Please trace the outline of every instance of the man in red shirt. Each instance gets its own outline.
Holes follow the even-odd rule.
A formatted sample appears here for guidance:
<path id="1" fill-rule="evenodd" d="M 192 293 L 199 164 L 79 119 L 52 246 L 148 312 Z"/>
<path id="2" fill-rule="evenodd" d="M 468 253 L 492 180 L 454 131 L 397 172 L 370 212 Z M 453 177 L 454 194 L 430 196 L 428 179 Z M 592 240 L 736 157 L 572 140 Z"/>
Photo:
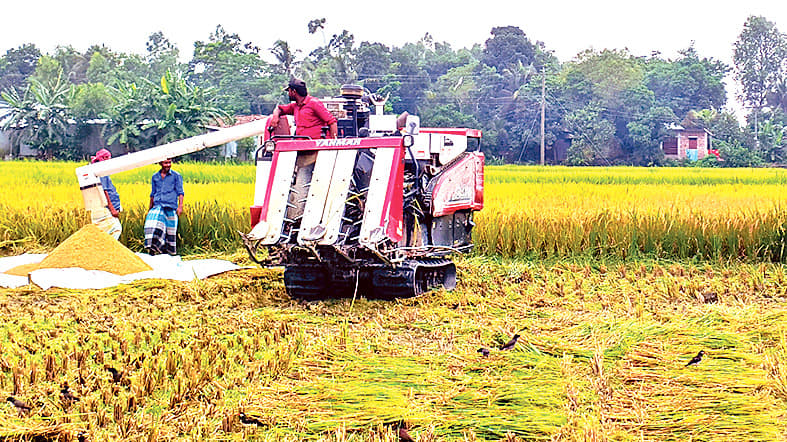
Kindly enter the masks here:
<path id="1" fill-rule="evenodd" d="M 274 110 L 270 120 L 270 127 L 278 127 L 280 115 L 293 115 L 295 120 L 296 128 L 295 134 L 299 136 L 307 136 L 313 139 L 322 138 L 322 127 L 329 126 L 328 138 L 337 138 L 337 120 L 325 107 L 321 101 L 309 95 L 304 80 L 293 78 L 285 89 L 288 93 L 291 103 L 277 106 Z"/>

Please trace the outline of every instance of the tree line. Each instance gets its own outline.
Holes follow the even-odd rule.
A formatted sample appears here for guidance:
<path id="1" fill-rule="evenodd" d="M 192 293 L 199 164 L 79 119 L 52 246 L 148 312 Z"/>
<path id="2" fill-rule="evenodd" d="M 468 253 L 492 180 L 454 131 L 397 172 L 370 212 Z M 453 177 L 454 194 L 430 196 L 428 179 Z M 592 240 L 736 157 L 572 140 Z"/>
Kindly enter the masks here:
<path id="1" fill-rule="evenodd" d="M 489 39 L 470 48 L 453 49 L 449 43 L 436 41 L 429 35 L 400 47 L 365 41 L 358 43 L 348 29 L 327 36 L 325 18 L 312 19 L 305 30 L 324 42 L 307 55 L 281 39 L 265 50 L 218 25 L 205 41 L 196 41 L 190 61 L 182 63 L 179 50 L 161 31 L 149 36 L 144 54 L 118 53 L 103 45 L 94 45 L 82 53 L 69 46 L 58 47 L 53 54 L 44 54 L 32 43 L 8 50 L 0 59 L 0 89 L 7 115 L 2 126 L 12 133 L 17 152 L 21 142 L 34 147 L 46 158 L 78 159 L 82 154 L 77 147 L 91 121 L 104 120 L 104 136 L 108 143 L 120 143 L 130 152 L 204 132 L 204 126 L 242 114 L 266 114 L 286 99 L 281 87 L 292 75 L 306 79 L 312 96 L 336 96 L 341 85 L 353 82 L 388 98 L 387 112 L 419 114 L 423 125 L 479 128 L 484 131 L 484 150 L 493 161 L 530 163 L 540 161 L 541 101 L 545 101 L 544 136 L 548 150 L 560 140 L 571 140 L 563 162 L 574 165 L 615 164 L 652 165 L 668 164 L 659 146 L 671 125 L 705 128 L 710 131 L 727 167 L 784 162 L 787 152 L 787 37 L 764 17 L 749 16 L 734 46 L 733 66 L 699 54 L 691 43 L 674 58 L 666 58 L 656 50 L 649 56 L 634 56 L 626 50 L 586 50 L 567 62 L 560 62 L 544 42 L 532 41 L 518 26 L 492 27 Z M 730 71 L 740 86 L 749 113 L 743 126 L 729 110 L 724 81 Z"/>

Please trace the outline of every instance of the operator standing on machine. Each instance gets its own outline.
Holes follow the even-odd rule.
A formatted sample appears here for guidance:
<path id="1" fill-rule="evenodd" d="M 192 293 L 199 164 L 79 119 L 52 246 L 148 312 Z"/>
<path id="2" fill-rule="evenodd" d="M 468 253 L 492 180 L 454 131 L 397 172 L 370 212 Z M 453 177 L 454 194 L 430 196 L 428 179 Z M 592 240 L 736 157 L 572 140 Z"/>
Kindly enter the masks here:
<path id="1" fill-rule="evenodd" d="M 270 127 L 278 127 L 280 115 L 293 115 L 295 120 L 296 128 L 295 136 L 307 136 L 313 139 L 322 138 L 322 127 L 329 126 L 327 138 L 337 138 L 338 129 L 336 117 L 328 111 L 320 100 L 308 95 L 306 84 L 302 79 L 292 78 L 285 89 L 288 93 L 291 103 L 277 106 L 274 110 L 270 120 Z"/>

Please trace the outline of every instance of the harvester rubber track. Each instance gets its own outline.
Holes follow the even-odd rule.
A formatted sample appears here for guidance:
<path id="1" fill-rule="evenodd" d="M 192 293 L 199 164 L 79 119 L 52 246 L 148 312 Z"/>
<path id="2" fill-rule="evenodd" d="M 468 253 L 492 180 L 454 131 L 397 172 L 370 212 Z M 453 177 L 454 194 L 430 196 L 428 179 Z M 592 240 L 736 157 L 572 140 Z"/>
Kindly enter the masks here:
<path id="1" fill-rule="evenodd" d="M 294 299 L 315 300 L 324 299 L 330 297 L 328 274 L 326 267 L 321 265 L 317 265 L 300 264 L 298 265 L 286 265 L 284 273 L 284 279 L 285 287 L 289 296 Z"/>
<path id="2" fill-rule="evenodd" d="M 383 266 L 368 267 L 363 270 L 360 283 L 362 291 L 368 298 L 387 299 L 414 297 L 433 289 L 444 288 L 449 290 L 456 287 L 456 267 L 451 260 L 438 258 L 426 259 L 408 259 L 395 268 Z"/>
<path id="3" fill-rule="evenodd" d="M 351 268 L 330 269 L 321 264 L 302 264 L 285 266 L 284 278 L 285 286 L 289 295 L 293 298 L 309 300 L 316 300 L 332 298 L 351 297 L 355 294 L 370 299 L 391 299 L 417 296 L 432 289 L 444 288 L 450 290 L 456 287 L 456 268 L 452 261 L 448 259 L 408 259 L 396 267 L 380 265 L 365 266 L 359 269 Z"/>

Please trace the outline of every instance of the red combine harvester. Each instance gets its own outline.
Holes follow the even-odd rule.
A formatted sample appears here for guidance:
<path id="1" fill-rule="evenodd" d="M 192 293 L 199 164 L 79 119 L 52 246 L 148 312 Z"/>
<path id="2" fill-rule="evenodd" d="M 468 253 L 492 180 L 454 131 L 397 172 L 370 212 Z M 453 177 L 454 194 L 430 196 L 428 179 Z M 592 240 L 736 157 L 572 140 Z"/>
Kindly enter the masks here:
<path id="1" fill-rule="evenodd" d="M 389 298 L 415 296 L 433 288 L 455 288 L 456 269 L 449 254 L 469 251 L 472 247 L 473 213 L 483 207 L 484 155 L 480 151 L 481 132 L 475 129 L 453 128 L 421 128 L 417 116 L 382 114 L 384 99 L 378 96 L 363 95 L 361 87 L 343 86 L 341 97 L 324 99 L 327 108 L 337 116 L 340 139 L 306 139 L 292 136 L 283 117 L 272 136 L 266 125 L 267 120 L 252 122 L 125 156 L 158 151 L 136 161 L 117 162 L 126 166 L 147 164 L 264 132 L 265 140 L 255 153 L 256 171 L 255 197 L 251 210 L 251 231 L 241 237 L 254 261 L 266 266 L 283 265 L 285 286 L 291 297 L 309 299 L 352 296 L 356 293 L 370 298 Z M 124 156 L 76 169 L 87 207 L 91 207 L 87 191 L 96 185 L 97 177 L 120 171 L 110 163 Z M 267 257 L 257 257 L 260 248 L 267 248 Z"/>

